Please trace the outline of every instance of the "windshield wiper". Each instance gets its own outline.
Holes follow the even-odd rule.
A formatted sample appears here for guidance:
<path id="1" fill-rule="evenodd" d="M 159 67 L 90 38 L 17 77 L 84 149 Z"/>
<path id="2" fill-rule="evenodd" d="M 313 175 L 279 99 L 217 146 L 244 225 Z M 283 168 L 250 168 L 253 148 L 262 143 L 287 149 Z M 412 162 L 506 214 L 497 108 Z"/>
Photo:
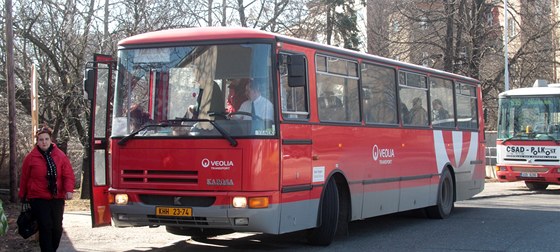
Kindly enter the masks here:
<path id="1" fill-rule="evenodd" d="M 232 147 L 236 147 L 238 144 L 238 142 L 234 139 L 232 138 L 230 134 L 215 122 L 216 121 L 210 120 L 205 120 L 211 123 L 218 131 L 222 136 L 226 138 Z"/>
<path id="2" fill-rule="evenodd" d="M 140 132 L 150 127 L 166 127 L 170 126 L 169 124 L 165 123 L 162 123 L 158 124 L 147 124 L 142 126 L 138 129 L 132 132 L 128 135 L 121 139 L 118 143 L 118 145 L 123 145 L 129 140 L 139 133 Z"/>
<path id="3" fill-rule="evenodd" d="M 215 120 L 203 119 L 199 119 L 179 118 L 175 118 L 177 119 L 168 120 L 163 122 L 171 122 L 175 124 L 179 123 L 178 126 L 182 125 L 181 122 L 207 122 L 211 123 L 222 136 L 229 142 L 232 147 L 236 147 L 239 143 L 234 139 L 232 138 L 230 134 L 219 125 L 217 124 Z"/>
<path id="4" fill-rule="evenodd" d="M 229 142 L 232 147 L 236 147 L 239 143 L 229 135 L 230 134 L 215 122 L 216 121 L 205 119 L 196 119 L 180 118 L 168 120 L 162 122 L 158 124 L 148 124 L 141 127 L 138 130 L 134 131 L 120 140 L 118 143 L 119 145 L 123 145 L 129 140 L 143 130 L 150 127 L 158 127 L 181 126 L 190 126 L 188 125 L 182 125 L 181 122 L 208 122 L 213 125 L 216 130 Z"/>
<path id="5" fill-rule="evenodd" d="M 515 135 L 512 136 L 507 138 L 502 141 L 502 144 L 504 144 L 508 141 L 513 139 L 515 136 Z"/>

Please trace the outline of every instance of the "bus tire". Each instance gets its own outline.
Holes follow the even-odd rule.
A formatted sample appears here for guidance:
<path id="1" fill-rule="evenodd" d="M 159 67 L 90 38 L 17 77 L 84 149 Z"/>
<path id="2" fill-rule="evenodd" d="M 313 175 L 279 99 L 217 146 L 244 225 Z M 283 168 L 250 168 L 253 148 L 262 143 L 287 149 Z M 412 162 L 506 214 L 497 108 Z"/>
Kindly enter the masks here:
<path id="1" fill-rule="evenodd" d="M 525 184 L 530 190 L 535 191 L 545 191 L 548 186 L 548 184 L 547 183 L 531 182 L 525 181 Z"/>
<path id="2" fill-rule="evenodd" d="M 307 237 L 308 243 L 312 245 L 323 246 L 328 246 L 333 241 L 338 227 L 339 205 L 340 200 L 338 193 L 338 189 L 334 180 L 335 179 L 330 179 L 326 186 L 324 194 L 320 204 L 319 214 L 320 216 L 320 225 L 309 232 Z"/>
<path id="3" fill-rule="evenodd" d="M 442 172 L 439 183 L 438 188 L 437 198 L 437 202 L 435 206 L 427 207 L 426 212 L 427 216 L 432 219 L 444 219 L 448 217 L 451 213 L 454 207 L 454 196 L 455 190 L 452 175 L 446 167 Z"/>

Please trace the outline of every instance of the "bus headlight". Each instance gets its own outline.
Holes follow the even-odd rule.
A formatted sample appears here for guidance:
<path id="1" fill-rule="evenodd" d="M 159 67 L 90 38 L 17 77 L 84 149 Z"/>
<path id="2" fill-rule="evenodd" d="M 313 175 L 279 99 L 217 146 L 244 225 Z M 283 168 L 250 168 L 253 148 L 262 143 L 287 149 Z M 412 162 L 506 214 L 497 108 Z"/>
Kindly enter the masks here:
<path id="1" fill-rule="evenodd" d="M 238 196 L 233 198 L 232 205 L 235 208 L 268 208 L 269 204 L 269 198 L 267 197 L 248 197 L 250 198 L 242 197 Z"/>
<path id="2" fill-rule="evenodd" d="M 504 167 L 496 166 L 495 169 L 497 171 L 507 171 L 506 167 Z"/>
<path id="3" fill-rule="evenodd" d="M 247 207 L 247 201 L 246 197 L 234 197 L 232 202 L 232 206 L 235 208 L 243 208 Z"/>
<path id="4" fill-rule="evenodd" d="M 124 205 L 128 204 L 128 195 L 126 194 L 116 194 L 115 197 L 115 203 L 118 205 Z"/>

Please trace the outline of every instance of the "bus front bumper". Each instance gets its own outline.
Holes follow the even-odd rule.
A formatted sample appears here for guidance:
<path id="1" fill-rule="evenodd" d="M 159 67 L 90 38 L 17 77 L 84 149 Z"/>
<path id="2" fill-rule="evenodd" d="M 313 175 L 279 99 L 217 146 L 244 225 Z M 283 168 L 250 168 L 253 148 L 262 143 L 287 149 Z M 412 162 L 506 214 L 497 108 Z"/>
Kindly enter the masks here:
<path id="1" fill-rule="evenodd" d="M 275 204 L 263 209 L 238 209 L 228 206 L 192 207 L 192 216 L 185 217 L 165 216 L 160 216 L 156 215 L 156 206 L 143 204 L 136 202 L 132 202 L 126 205 L 119 205 L 111 204 L 110 209 L 114 226 L 119 227 L 148 226 L 170 226 L 200 228 L 211 229 L 225 229 L 242 232 L 261 232 L 271 234 L 279 234 L 280 213 L 279 206 Z"/>
<path id="2" fill-rule="evenodd" d="M 541 166 L 520 166 L 502 165 L 498 164 L 496 167 L 496 176 L 499 182 L 503 182 L 526 181 L 535 182 L 539 182 L 553 184 L 560 184 L 560 166 L 549 167 Z"/>

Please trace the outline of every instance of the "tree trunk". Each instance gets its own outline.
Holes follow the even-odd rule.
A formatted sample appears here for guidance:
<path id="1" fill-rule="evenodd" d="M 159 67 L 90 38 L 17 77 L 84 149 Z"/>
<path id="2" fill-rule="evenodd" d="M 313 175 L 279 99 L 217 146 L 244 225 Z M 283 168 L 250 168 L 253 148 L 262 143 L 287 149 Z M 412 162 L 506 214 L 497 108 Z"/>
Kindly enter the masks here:
<path id="1" fill-rule="evenodd" d="M 208 26 L 212 26 L 213 25 L 213 21 L 212 17 L 213 13 L 212 12 L 212 8 L 213 0 L 208 0 L 208 7 L 207 9 L 208 13 L 207 20 L 208 20 L 207 24 Z"/>
<path id="2" fill-rule="evenodd" d="M 10 202 L 17 202 L 18 194 L 18 180 L 16 163 L 17 153 L 17 133 L 15 99 L 14 61 L 14 56 L 13 51 L 14 47 L 13 40 L 13 30 L 12 7 L 12 0 L 6 0 L 5 4 L 6 12 L 6 65 L 8 104 L 9 132 L 10 158 L 9 162 L 10 176 Z"/>
<path id="3" fill-rule="evenodd" d="M 444 70 L 451 72 L 453 71 L 453 63 L 454 59 L 453 55 L 454 25 L 455 27 L 454 18 L 454 2 L 449 3 L 449 0 L 444 0 L 445 7 L 446 23 L 446 35 L 445 39 L 444 60 Z M 461 41 L 458 38 L 457 41 Z"/>

